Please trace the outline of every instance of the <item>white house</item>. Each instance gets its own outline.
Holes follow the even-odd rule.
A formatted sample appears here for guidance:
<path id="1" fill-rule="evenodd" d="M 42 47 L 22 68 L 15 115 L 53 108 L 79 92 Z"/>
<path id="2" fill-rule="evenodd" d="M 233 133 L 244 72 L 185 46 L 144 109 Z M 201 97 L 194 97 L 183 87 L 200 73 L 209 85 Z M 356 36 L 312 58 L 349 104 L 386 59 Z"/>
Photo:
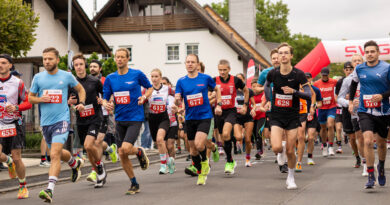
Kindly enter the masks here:
<path id="1" fill-rule="evenodd" d="M 175 84 L 178 79 L 186 74 L 184 62 L 186 55 L 191 53 L 198 54 L 200 59 L 206 66 L 206 73 L 212 76 L 218 75 L 217 66 L 220 59 L 225 59 L 229 60 L 232 68 L 231 74 L 245 73 L 249 59 L 254 59 L 257 64 L 261 64 L 263 68 L 270 66 L 269 49 L 264 45 L 265 52 L 263 56 L 255 48 L 256 45 L 252 45 L 246 41 L 243 37 L 220 17 L 208 6 L 202 7 L 194 0 L 155 0 L 151 1 L 147 0 L 110 0 L 98 13 L 92 21 L 95 25 L 109 46 L 113 51 L 122 47 L 128 48 L 131 52 L 131 56 L 130 67 L 142 70 L 145 74 L 149 75 L 152 69 L 159 68 L 162 70 L 164 76 L 166 76 Z M 254 38 L 256 38 L 256 32 L 254 31 Z"/>

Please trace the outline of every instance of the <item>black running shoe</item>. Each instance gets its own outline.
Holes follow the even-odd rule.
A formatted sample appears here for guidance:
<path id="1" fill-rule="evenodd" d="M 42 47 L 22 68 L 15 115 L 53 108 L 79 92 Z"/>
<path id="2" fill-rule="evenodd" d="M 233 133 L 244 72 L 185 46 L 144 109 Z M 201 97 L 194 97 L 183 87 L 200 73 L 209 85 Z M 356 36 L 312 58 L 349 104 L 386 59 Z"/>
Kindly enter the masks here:
<path id="1" fill-rule="evenodd" d="M 186 159 L 186 161 L 190 161 L 191 159 L 191 155 L 188 155 Z"/>
<path id="2" fill-rule="evenodd" d="M 149 160 L 146 154 L 144 149 L 141 146 L 139 149 L 138 147 L 138 152 L 137 157 L 139 161 L 141 169 L 144 170 L 146 170 L 149 166 Z"/>
<path id="3" fill-rule="evenodd" d="M 52 199 L 53 195 L 51 190 L 49 189 L 45 189 L 47 190 L 43 190 L 39 193 L 39 197 L 45 201 L 43 202 L 50 203 L 52 202 Z"/>
<path id="4" fill-rule="evenodd" d="M 139 184 L 132 184 L 131 186 L 126 193 L 126 195 L 132 195 L 140 192 Z"/>
<path id="5" fill-rule="evenodd" d="M 261 155 L 258 153 L 256 153 L 255 158 L 256 156 L 256 160 L 260 160 L 261 159 Z"/>
<path id="6" fill-rule="evenodd" d="M 360 168 L 361 164 L 361 159 L 360 158 L 356 158 L 356 163 L 354 167 L 356 168 Z"/>
<path id="7" fill-rule="evenodd" d="M 101 162 L 101 164 L 97 166 L 97 179 L 96 183 L 94 187 L 96 188 L 100 188 L 103 187 L 103 186 L 106 182 L 107 172 L 106 174 L 105 166 L 103 162 Z"/>
<path id="8" fill-rule="evenodd" d="M 76 164 L 77 162 L 77 166 L 74 168 L 72 168 L 71 181 L 74 182 L 78 181 L 80 179 L 81 175 L 81 168 L 83 164 L 81 160 L 82 159 L 75 159 L 77 160 Z"/>
<path id="9" fill-rule="evenodd" d="M 281 173 L 287 173 L 288 171 L 288 165 L 286 164 L 284 164 L 281 169 Z"/>

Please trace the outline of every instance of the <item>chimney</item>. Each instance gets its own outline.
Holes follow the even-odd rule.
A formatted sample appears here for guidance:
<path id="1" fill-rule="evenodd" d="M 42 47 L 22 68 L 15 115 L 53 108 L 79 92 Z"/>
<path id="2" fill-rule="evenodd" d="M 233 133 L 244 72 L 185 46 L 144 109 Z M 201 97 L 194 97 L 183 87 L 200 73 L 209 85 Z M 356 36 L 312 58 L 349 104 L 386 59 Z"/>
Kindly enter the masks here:
<path id="1" fill-rule="evenodd" d="M 256 42 L 256 17 L 255 0 L 229 0 L 229 23 L 248 43 L 254 47 Z"/>

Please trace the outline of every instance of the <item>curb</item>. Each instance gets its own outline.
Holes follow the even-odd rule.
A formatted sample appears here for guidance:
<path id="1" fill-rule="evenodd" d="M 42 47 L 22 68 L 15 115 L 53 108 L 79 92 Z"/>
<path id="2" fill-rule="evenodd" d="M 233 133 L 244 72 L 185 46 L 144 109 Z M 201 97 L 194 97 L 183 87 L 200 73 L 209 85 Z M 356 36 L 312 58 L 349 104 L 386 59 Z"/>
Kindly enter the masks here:
<path id="1" fill-rule="evenodd" d="M 0 194 L 4 194 L 10 192 L 20 189 L 16 186 L 12 187 L 6 188 L 3 189 L 0 189 Z M 46 178 L 45 181 L 28 184 L 28 188 L 36 187 L 48 184 Z M 62 178 L 58 179 L 57 184 L 64 183 L 70 183 L 70 177 L 64 177 L 66 178 Z M 107 173 L 119 171 L 124 169 L 120 166 L 120 167 L 111 168 L 106 170 Z M 181 154 L 176 156 L 175 160 L 177 159 L 186 158 L 188 154 Z M 160 162 L 159 158 L 158 160 L 154 160 L 149 162 L 149 164 L 155 164 L 159 162 Z M 79 182 L 81 178 L 82 179 L 86 178 L 89 174 L 89 173 L 81 175 Z M 136 168 L 140 166 L 139 164 L 137 164 L 132 166 L 134 167 L 132 168 Z M 41 176 L 47 175 L 47 173 L 43 173 L 45 174 L 41 174 Z M 82 167 L 85 168 L 89 168 L 92 166 L 85 166 L 87 167 Z M 154 154 L 156 155 L 151 155 L 149 156 L 154 156 L 159 154 Z"/>

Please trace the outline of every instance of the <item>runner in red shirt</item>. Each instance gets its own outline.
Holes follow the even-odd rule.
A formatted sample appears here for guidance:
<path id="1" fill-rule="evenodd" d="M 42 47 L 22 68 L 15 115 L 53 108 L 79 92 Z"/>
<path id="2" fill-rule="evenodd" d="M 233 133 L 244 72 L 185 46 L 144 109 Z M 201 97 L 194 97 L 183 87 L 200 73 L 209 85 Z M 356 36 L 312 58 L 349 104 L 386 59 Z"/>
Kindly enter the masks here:
<path id="1" fill-rule="evenodd" d="M 337 83 L 337 80 L 329 78 L 330 69 L 324 67 L 321 71 L 321 79 L 320 79 L 314 83 L 314 87 L 315 86 L 320 89 L 323 100 L 322 107 L 318 111 L 318 120 L 321 126 L 320 136 L 322 140 L 323 146 L 323 156 L 326 157 L 328 156 L 327 141 L 329 142 L 329 156 L 334 156 L 333 143 L 335 135 L 335 129 L 334 131 L 336 112 L 336 104 L 335 91 L 335 87 Z"/>

